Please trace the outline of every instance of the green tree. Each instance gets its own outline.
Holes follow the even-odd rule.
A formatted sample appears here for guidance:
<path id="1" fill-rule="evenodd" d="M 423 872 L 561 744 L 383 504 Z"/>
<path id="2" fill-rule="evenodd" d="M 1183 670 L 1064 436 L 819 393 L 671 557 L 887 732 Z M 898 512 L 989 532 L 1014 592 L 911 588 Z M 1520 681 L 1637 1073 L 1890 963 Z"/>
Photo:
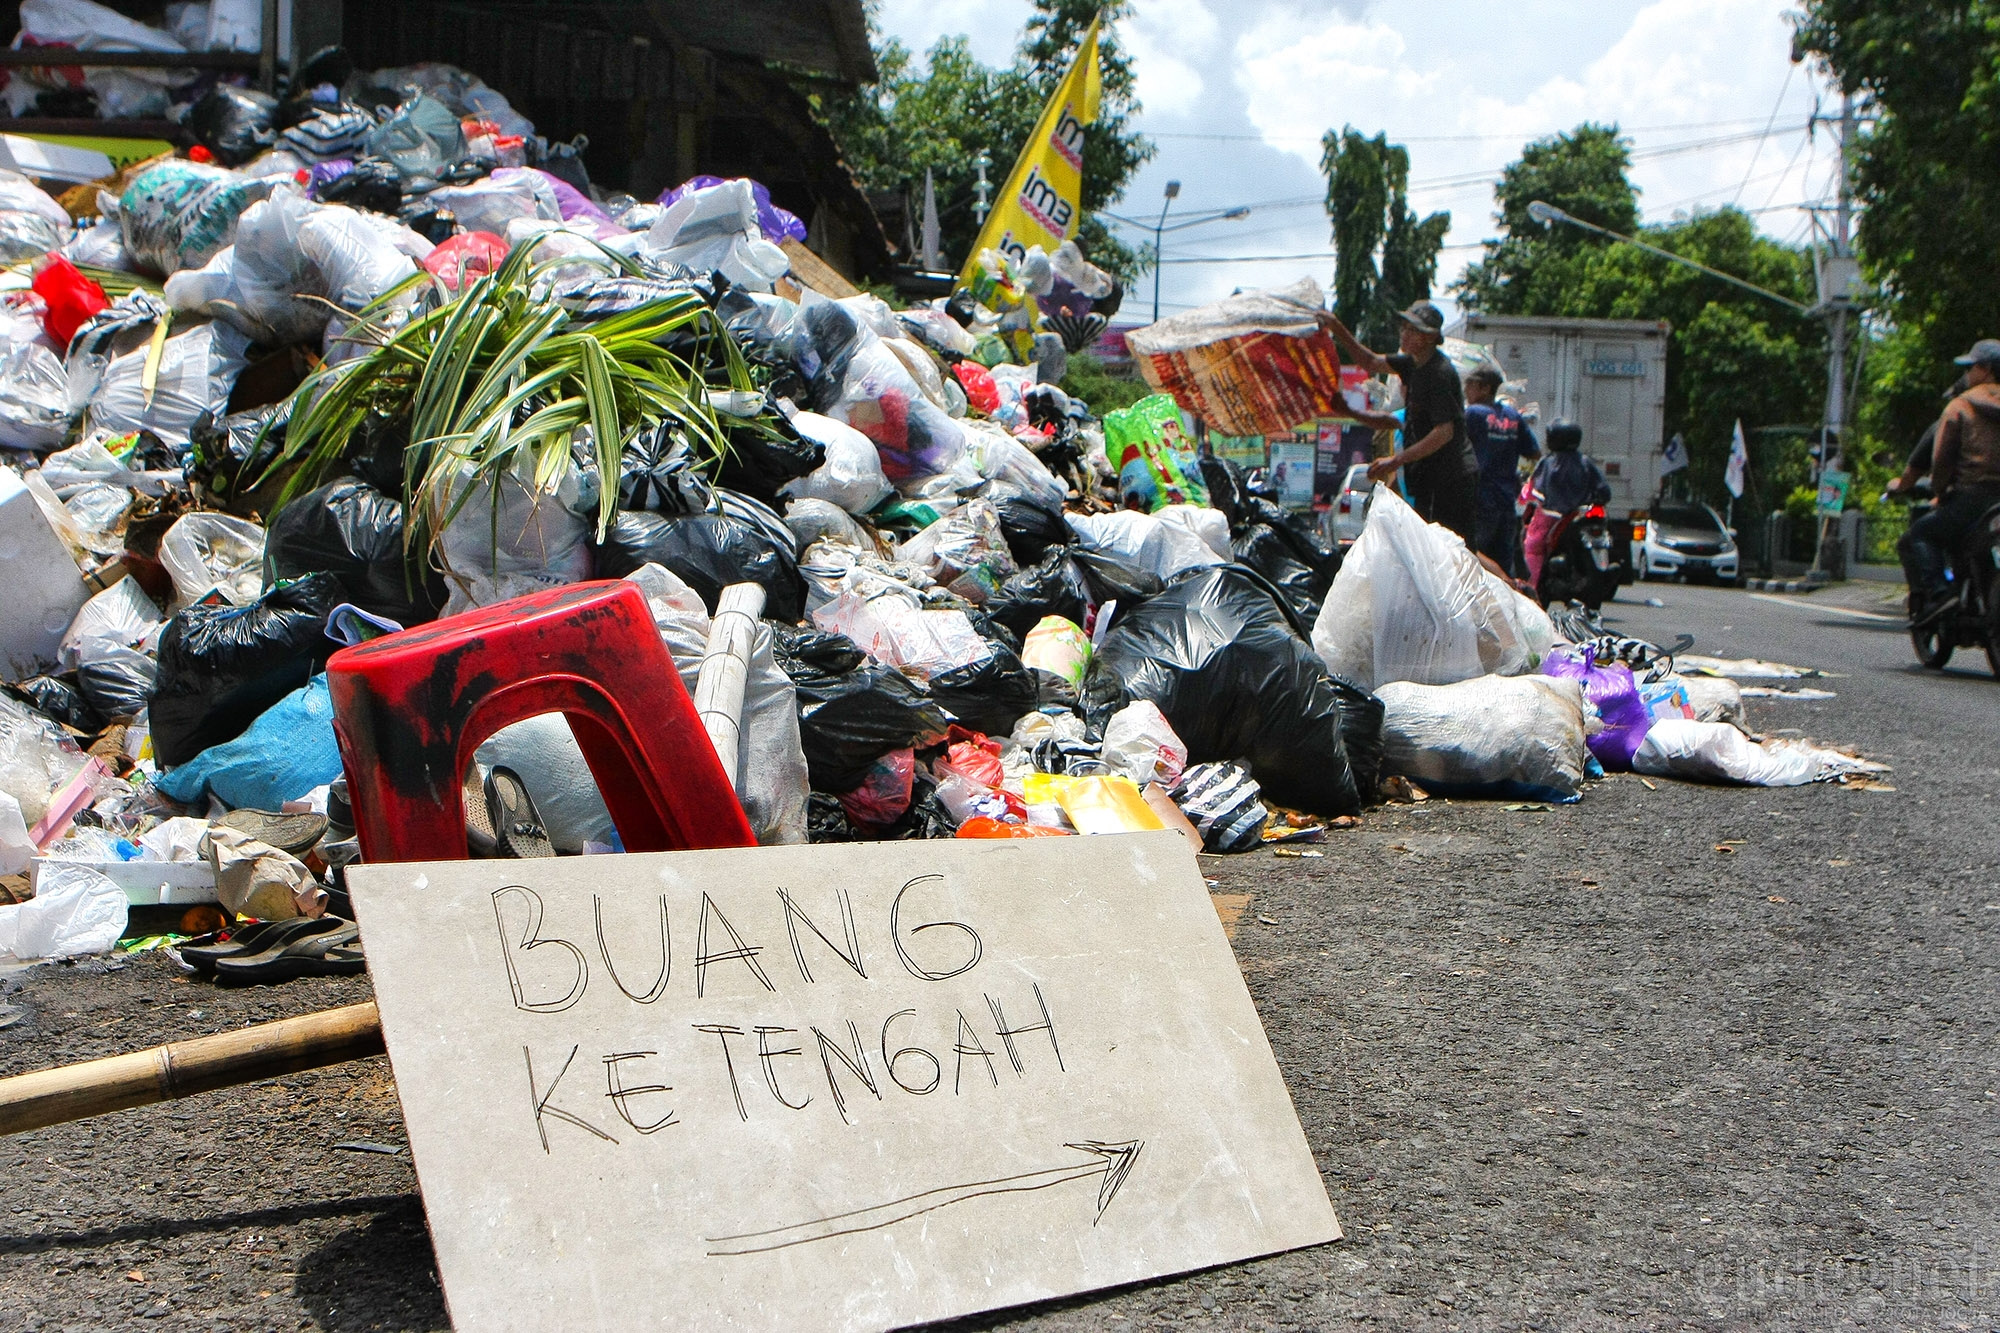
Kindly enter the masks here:
<path id="1" fill-rule="evenodd" d="M 1859 415 L 1863 436 L 1886 456 L 1904 453 L 1939 410 L 1938 395 L 1957 373 L 1948 361 L 1979 337 L 2000 336 L 2000 281 L 1996 281 L 1996 257 L 2000 257 L 2000 7 L 1991 0 L 1807 0 L 1797 21 L 1795 52 L 1823 59 L 1843 90 L 1859 98 L 1865 118 L 1855 154 L 1855 189 L 1863 205 L 1858 236 L 1865 269 L 1884 295 L 1879 313 L 1889 327 L 1878 354 L 1872 350 Z"/>
<path id="2" fill-rule="evenodd" d="M 1385 347 L 1396 344 L 1396 311 L 1431 295 L 1441 245 L 1450 225 L 1450 213 L 1441 211 L 1419 220 L 1408 204 L 1409 155 L 1403 146 L 1389 144 L 1384 133 L 1368 139 L 1350 126 L 1323 136 L 1322 170 L 1328 181 L 1326 201 L 1336 255 L 1335 310 L 1368 346 Z"/>
<path id="3" fill-rule="evenodd" d="M 1683 435 L 1691 456 L 1685 484 L 1703 497 L 1718 501 L 1735 422 L 1741 419 L 1752 443 L 1751 491 L 1746 497 L 1752 512 L 1777 505 L 1807 474 L 1807 441 L 1821 414 L 1825 389 L 1825 328 L 1820 321 L 1639 248 L 1560 224 L 1545 226 L 1528 217 L 1528 204 L 1539 198 L 1577 216 L 1807 304 L 1815 298 L 1810 253 L 1761 235 L 1748 215 L 1732 207 L 1645 228 L 1637 224 L 1637 194 L 1626 175 L 1629 158 L 1615 127 L 1587 125 L 1531 144 L 1504 173 L 1497 193 L 1504 236 L 1487 243 L 1485 260 L 1470 267 L 1455 290 L 1468 307 L 1492 314 L 1666 321 L 1670 324 L 1664 432 Z"/>
<path id="4" fill-rule="evenodd" d="M 976 60 L 963 36 L 940 39 L 919 66 L 913 54 L 895 39 L 876 40 L 879 82 L 848 93 L 811 92 L 814 104 L 864 188 L 876 191 L 905 190 L 920 200 L 927 168 L 931 172 L 938 200 L 942 247 L 953 268 L 965 258 L 979 231 L 975 202 L 976 160 L 983 149 L 990 157 L 989 181 L 997 192 L 1028 138 L 1048 98 L 1069 67 L 1098 4 L 1093 0 L 1036 0 L 1012 65 L 995 69 Z M 1082 202 L 1086 214 L 1077 239 L 1094 262 L 1129 280 L 1146 269 L 1146 257 L 1116 240 L 1095 216 L 1098 210 L 1116 201 L 1137 169 L 1155 153 L 1153 145 L 1130 127 L 1138 110 L 1132 64 L 1118 42 L 1114 22 L 1130 8 L 1126 0 L 1104 5 L 1099 41 L 1101 86 L 1099 118 L 1086 134 Z"/>
<path id="5" fill-rule="evenodd" d="M 1455 288 L 1462 301 L 1491 313 L 1547 313 L 1542 308 L 1560 302 L 1609 241 L 1577 227 L 1543 227 L 1529 216 L 1528 208 L 1536 199 L 1552 204 L 1580 219 L 1622 234 L 1632 234 L 1639 225 L 1638 193 L 1629 180 L 1629 144 L 1614 127 L 1585 122 L 1569 132 L 1538 139 L 1525 147 L 1520 159 L 1505 168 L 1495 194 L 1503 236 L 1488 245 L 1484 261 L 1470 266 Z"/>

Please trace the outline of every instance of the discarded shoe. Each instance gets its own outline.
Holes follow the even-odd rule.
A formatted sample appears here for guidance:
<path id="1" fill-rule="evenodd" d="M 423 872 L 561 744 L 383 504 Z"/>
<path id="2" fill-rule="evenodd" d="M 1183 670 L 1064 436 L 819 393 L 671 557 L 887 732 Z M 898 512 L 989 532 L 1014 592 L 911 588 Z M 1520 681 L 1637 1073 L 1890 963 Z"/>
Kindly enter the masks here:
<path id="1" fill-rule="evenodd" d="M 213 974 L 221 960 L 251 957 L 305 936 L 333 930 L 347 923 L 336 917 L 326 916 L 317 918 L 296 917 L 279 920 L 255 922 L 241 927 L 228 941 L 210 945 L 184 945 L 179 951 L 183 960 L 204 974 Z"/>
<path id="2" fill-rule="evenodd" d="M 251 809 L 235 809 L 220 817 L 216 822 L 300 859 L 316 846 L 327 830 L 328 820 L 326 816 L 310 813 L 288 814 Z"/>
<path id="3" fill-rule="evenodd" d="M 365 970 L 366 964 L 359 937 L 359 928 L 355 923 L 332 916 L 316 919 L 331 924 L 330 928 L 279 938 L 258 952 L 220 958 L 214 963 L 217 982 L 252 984 L 282 981 L 303 976 L 334 976 L 355 975 Z"/>
<path id="4" fill-rule="evenodd" d="M 511 768 L 497 766 L 490 770 L 486 785 L 487 807 L 501 856 L 526 859 L 552 857 L 556 852 L 545 826 L 524 784 Z"/>

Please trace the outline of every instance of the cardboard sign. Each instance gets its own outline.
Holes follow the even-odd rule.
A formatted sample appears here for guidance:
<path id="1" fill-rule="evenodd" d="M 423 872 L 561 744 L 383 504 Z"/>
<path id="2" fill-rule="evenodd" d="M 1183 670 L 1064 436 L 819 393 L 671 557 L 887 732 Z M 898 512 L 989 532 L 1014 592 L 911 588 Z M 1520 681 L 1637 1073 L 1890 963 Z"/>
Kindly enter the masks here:
<path id="1" fill-rule="evenodd" d="M 354 867 L 349 874 L 451 1315 L 457 1330 L 882 1329 L 1070 1294 L 1339 1239 L 1332 1208 L 1192 854 L 1176 832 L 1086 838 L 804 846 L 643 855 Z"/>

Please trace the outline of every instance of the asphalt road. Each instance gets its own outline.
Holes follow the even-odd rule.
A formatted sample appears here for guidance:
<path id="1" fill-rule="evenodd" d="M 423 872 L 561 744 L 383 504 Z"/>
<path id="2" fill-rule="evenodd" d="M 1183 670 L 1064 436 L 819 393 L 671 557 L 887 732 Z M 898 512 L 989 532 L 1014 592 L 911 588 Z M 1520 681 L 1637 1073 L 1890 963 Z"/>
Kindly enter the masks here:
<path id="1" fill-rule="evenodd" d="M 2000 1309 L 2000 688 L 1974 653 L 1945 675 L 1919 673 L 1881 588 L 1852 587 L 1809 599 L 1649 586 L 1665 607 L 1614 606 L 1620 628 L 1660 640 L 1688 630 L 1709 654 L 1773 658 L 1829 670 L 1833 700 L 1753 700 L 1753 724 L 1857 747 L 1893 765 L 1892 791 L 1715 789 L 1618 777 L 1592 787 L 1580 805 L 1540 813 L 1445 801 L 1382 810 L 1313 859 L 1203 858 L 1347 1238 L 1344 1243 L 968 1323 L 1064 1331 L 1163 1327 L 1630 1328 L 1996 1329 Z M 377 1060 L 35 1133 L 0 1143 L 0 1328 L 433 1329 L 446 1322 L 408 1157 L 336 1148 L 337 1143 L 402 1143 L 387 1065 Z M 143 960 L 33 969 L 0 982 L 3 1074 L 361 998 L 365 980 L 222 993 Z"/>

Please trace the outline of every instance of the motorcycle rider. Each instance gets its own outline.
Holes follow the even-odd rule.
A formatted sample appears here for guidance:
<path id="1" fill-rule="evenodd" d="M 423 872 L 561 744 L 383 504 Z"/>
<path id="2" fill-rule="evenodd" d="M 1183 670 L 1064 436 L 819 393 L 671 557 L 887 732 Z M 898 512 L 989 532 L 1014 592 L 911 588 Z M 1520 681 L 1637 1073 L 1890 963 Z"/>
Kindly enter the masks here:
<path id="1" fill-rule="evenodd" d="M 1980 339 L 1955 363 L 1966 368 L 1967 389 L 1948 404 L 1937 423 L 1931 471 L 1934 508 L 1914 522 L 1898 545 L 1911 591 L 1913 619 L 1919 623 L 1938 613 L 1953 600 L 1947 576 L 1953 551 L 1986 509 L 2000 502 L 2000 339 Z"/>
<path id="2" fill-rule="evenodd" d="M 1543 566 L 1550 554 L 1549 545 L 1556 526 L 1566 514 L 1592 504 L 1608 503 L 1612 492 L 1602 468 L 1581 449 L 1582 431 L 1575 422 L 1562 418 L 1548 426 L 1545 436 L 1546 452 L 1527 484 L 1535 507 L 1522 548 L 1531 584 L 1539 585 Z"/>

